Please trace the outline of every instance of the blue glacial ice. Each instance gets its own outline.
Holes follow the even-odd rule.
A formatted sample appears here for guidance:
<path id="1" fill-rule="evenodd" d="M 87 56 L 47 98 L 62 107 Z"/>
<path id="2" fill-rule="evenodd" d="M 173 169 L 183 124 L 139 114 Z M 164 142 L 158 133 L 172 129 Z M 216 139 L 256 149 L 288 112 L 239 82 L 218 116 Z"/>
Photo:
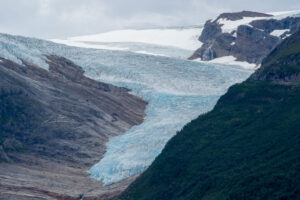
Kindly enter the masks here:
<path id="1" fill-rule="evenodd" d="M 107 151 L 102 159 L 88 171 L 91 176 L 107 185 L 116 182 L 145 171 L 161 151 L 169 139 L 186 124 L 199 115 L 207 112 L 213 108 L 220 96 L 225 93 L 230 86 L 246 79 L 253 71 L 234 66 L 217 65 L 188 61 L 183 59 L 171 57 L 155 56 L 135 53 L 127 51 L 119 51 L 88 49 L 67 46 L 46 41 L 29 38 L 18 37 L 4 34 L 0 34 L 0 57 L 11 59 L 20 62 L 20 59 L 39 65 L 47 69 L 47 65 L 44 60 L 44 54 L 54 54 L 68 58 L 77 64 L 83 67 L 87 76 L 97 80 L 131 89 L 132 93 L 141 97 L 149 102 L 146 111 L 147 116 L 142 124 L 131 128 L 128 132 L 123 135 L 111 138 L 107 145 Z"/>

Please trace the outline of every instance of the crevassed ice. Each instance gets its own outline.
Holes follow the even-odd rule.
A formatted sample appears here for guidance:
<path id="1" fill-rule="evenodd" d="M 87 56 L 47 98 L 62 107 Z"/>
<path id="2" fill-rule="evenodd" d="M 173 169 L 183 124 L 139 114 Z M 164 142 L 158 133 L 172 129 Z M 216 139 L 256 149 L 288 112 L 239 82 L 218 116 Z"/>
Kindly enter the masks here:
<path id="1" fill-rule="evenodd" d="M 90 176 L 98 180 L 102 180 L 105 185 L 110 184 L 140 173 L 144 171 L 153 161 L 163 148 L 168 140 L 187 123 L 201 114 L 211 110 L 216 103 L 219 97 L 233 84 L 245 80 L 253 71 L 231 66 L 226 66 L 219 64 L 210 64 L 188 61 L 181 59 L 170 57 L 166 57 L 138 54 L 126 51 L 116 51 L 78 48 L 57 44 L 51 42 L 29 38 L 18 37 L 0 34 L 0 57 L 3 57 L 14 60 L 22 59 L 47 68 L 44 59 L 44 54 L 53 54 L 66 57 L 82 67 L 85 71 L 86 75 L 94 79 L 131 89 L 133 93 L 141 97 L 149 102 L 146 112 L 147 116 L 142 124 L 134 127 L 122 136 L 115 137 L 110 140 L 107 145 L 107 151 L 102 159 L 89 170 Z"/>
<path id="2" fill-rule="evenodd" d="M 30 45 L 27 41 L 31 39 L 17 36 L 13 36 L 5 34 L 0 34 L 0 57 L 11 60 L 19 64 L 22 64 L 22 60 L 31 63 L 33 63 L 45 69 L 48 69 L 48 65 L 46 63 L 44 59 L 44 56 L 39 49 L 31 49 Z M 35 40 L 38 41 L 40 40 Z"/>
<path id="3" fill-rule="evenodd" d="M 218 100 L 220 95 L 224 93 L 230 85 L 244 80 L 249 76 L 252 71 L 221 65 L 217 66 L 210 65 L 173 59 L 156 58 L 152 57 L 156 62 L 152 63 L 149 56 L 147 63 L 137 66 L 136 70 L 132 69 L 133 76 L 126 80 L 126 72 L 123 81 L 115 84 L 133 89 L 134 93 L 149 101 L 149 104 L 146 111 L 147 116 L 145 120 L 141 125 L 134 127 L 124 135 L 111 139 L 107 145 L 107 151 L 103 159 L 88 171 L 94 179 L 102 180 L 106 184 L 110 184 L 140 173 L 144 171 L 153 161 L 163 148 L 168 140 L 187 123 L 201 114 L 211 110 Z M 102 76 L 109 77 L 114 75 L 104 75 Z M 117 80 L 121 79 L 113 77 Z"/>

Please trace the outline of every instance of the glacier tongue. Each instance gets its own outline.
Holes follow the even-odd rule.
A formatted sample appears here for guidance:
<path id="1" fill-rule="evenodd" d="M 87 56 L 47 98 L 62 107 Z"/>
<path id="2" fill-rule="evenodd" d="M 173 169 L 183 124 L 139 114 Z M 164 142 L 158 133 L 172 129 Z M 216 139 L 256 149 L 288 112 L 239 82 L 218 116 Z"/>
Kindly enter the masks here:
<path id="1" fill-rule="evenodd" d="M 145 57 L 144 63 L 141 62 L 133 68 L 131 72 L 122 74 L 122 78 L 115 77 L 115 80 L 125 80 L 122 82 L 115 82 L 116 85 L 128 87 L 136 94 L 145 99 L 149 102 L 146 112 L 147 116 L 142 124 L 134 127 L 125 134 L 111 139 L 107 145 L 107 151 L 102 160 L 91 168 L 89 172 L 93 178 L 100 180 L 106 185 L 111 184 L 140 173 L 147 169 L 147 168 L 159 154 L 169 139 L 177 133 L 182 127 L 200 114 L 207 112 L 213 108 L 219 98 L 227 89 L 232 84 L 243 81 L 249 76 L 252 71 L 245 70 L 238 68 L 227 66 L 215 66 L 206 64 L 175 59 L 159 57 Z M 133 65 L 127 65 L 126 70 L 118 69 L 124 72 L 129 69 Z M 114 73 L 105 76 L 100 80 L 105 80 L 105 77 L 112 77 Z M 138 55 L 131 59 L 138 59 Z M 105 81 L 112 81 L 110 78 Z"/>
<path id="2" fill-rule="evenodd" d="M 215 95 L 209 96 L 191 96 L 157 93 L 155 94 L 151 94 L 149 105 L 146 112 L 147 116 L 143 124 L 134 127 L 124 135 L 114 138 L 109 141 L 107 151 L 103 159 L 89 170 L 92 177 L 102 181 L 106 184 L 117 182 L 123 179 L 140 173 L 147 169 L 154 159 L 161 151 L 169 139 L 188 122 L 200 113 L 206 112 L 213 107 L 219 97 Z"/>
<path id="3" fill-rule="evenodd" d="M 89 170 L 91 177 L 102 181 L 107 185 L 124 179 L 142 172 L 150 165 L 163 148 L 169 139 L 187 123 L 201 114 L 210 111 L 216 103 L 220 95 L 224 94 L 229 87 L 234 84 L 245 80 L 253 71 L 240 68 L 240 67 L 195 62 L 171 57 L 165 57 L 134 53 L 127 51 L 119 51 L 88 49 L 66 46 L 46 41 L 0 34 L 0 57 L 16 60 L 21 59 L 47 68 L 44 59 L 44 54 L 53 54 L 66 57 L 82 67 L 85 71 L 86 75 L 94 79 L 131 89 L 133 93 L 143 98 L 149 102 L 146 112 L 147 116 L 142 124 L 134 127 L 123 135 L 112 138 L 107 145 L 107 151 L 102 159 Z"/>

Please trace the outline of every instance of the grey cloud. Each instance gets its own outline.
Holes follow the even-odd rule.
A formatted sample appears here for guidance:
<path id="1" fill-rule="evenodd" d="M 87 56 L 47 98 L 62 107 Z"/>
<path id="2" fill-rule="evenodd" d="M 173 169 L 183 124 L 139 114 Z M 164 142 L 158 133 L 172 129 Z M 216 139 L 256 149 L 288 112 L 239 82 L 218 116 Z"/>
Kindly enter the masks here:
<path id="1" fill-rule="evenodd" d="M 0 0 L 0 20 L 0 32 L 46 38 L 58 38 L 78 35 L 98 33 L 110 30 L 132 27 L 194 25 L 200 24 L 222 12 L 226 12 L 244 10 L 251 10 L 264 12 L 269 11 L 276 11 L 300 9 L 300 3 L 296 0 L 231 0 L 222 1 L 218 0 Z"/>

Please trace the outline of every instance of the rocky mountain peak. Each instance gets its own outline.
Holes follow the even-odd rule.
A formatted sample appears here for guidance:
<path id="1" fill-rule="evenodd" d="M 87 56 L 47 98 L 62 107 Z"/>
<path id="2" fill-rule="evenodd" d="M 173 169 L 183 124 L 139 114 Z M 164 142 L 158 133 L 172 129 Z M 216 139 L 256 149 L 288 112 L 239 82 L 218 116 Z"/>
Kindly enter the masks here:
<path id="1" fill-rule="evenodd" d="M 207 61 L 226 56 L 232 56 L 236 58 L 236 61 L 241 61 L 255 64 L 258 66 L 267 55 L 280 43 L 286 38 L 300 29 L 300 17 L 293 12 L 289 15 L 280 16 L 248 11 L 241 11 L 243 12 L 231 13 L 224 13 L 214 20 L 207 21 L 199 39 L 203 44 L 189 59 L 195 59 L 199 58 L 202 60 Z"/>

